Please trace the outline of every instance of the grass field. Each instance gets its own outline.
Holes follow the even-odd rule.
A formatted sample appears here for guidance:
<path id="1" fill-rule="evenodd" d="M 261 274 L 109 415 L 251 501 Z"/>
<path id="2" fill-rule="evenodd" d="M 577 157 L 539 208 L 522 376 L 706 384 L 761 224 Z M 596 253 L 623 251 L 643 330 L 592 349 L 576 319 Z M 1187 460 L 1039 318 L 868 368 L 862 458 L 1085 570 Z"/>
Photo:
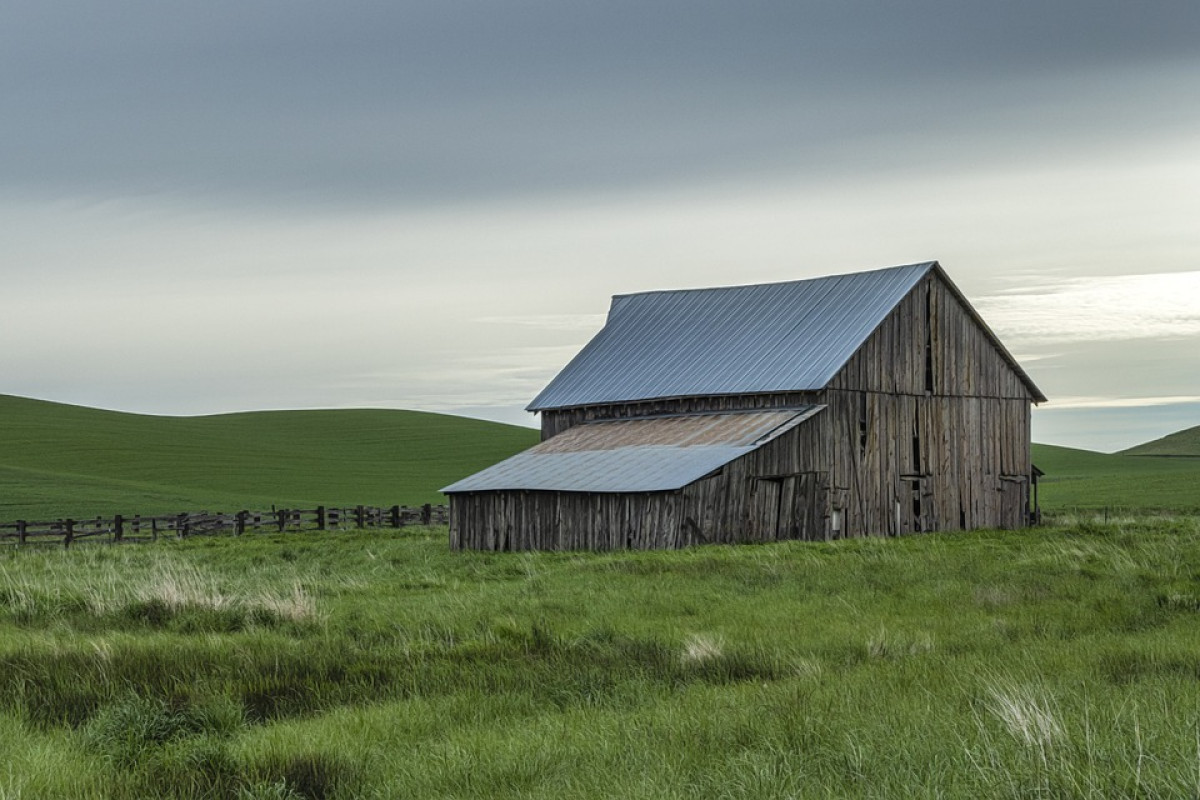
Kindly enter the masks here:
<path id="1" fill-rule="evenodd" d="M 676 553 L 449 553 L 444 529 L 397 533 L 317 533 L 169 540 L 143 545 L 0 549 L 0 798 L 383 798 L 1192 797 L 1200 792 L 1200 516 L 1162 513 L 1197 508 L 1195 459 L 1118 457 L 1036 445 L 1035 459 L 1049 474 L 1041 490 L 1053 525 L 1028 531 L 954 533 L 897 539 L 701 548 Z M 209 504 L 434 501 L 437 486 L 530 443 L 534 431 L 404 412 L 296 412 L 185 419 L 143 418 L 0 397 L 0 494 L 9 509 L 170 510 Z"/>
<path id="2" fill-rule="evenodd" d="M 1040 486 L 1040 503 L 1046 513 L 1069 513 L 1075 510 L 1160 510 L 1172 512 L 1200 513 L 1200 457 L 1154 457 L 1097 453 L 1083 450 L 1034 444 L 1033 460 L 1046 474 Z"/>
<path id="3" fill-rule="evenodd" d="M 0 553 L 0 798 L 374 798 L 1195 797 L 1200 788 L 1200 520 L 1074 519 L 1041 530 L 916 536 L 902 539 L 699 548 L 679 553 L 450 554 L 443 529 L 419 534 L 303 534 Z"/>
<path id="4" fill-rule="evenodd" d="M 176 513 L 187 510 L 226 510 L 269 508 L 272 504 L 305 507 L 327 504 L 411 505 L 442 502 L 441 487 L 537 442 L 535 430 L 457 417 L 409 411 L 361 410 L 262 412 L 201 417 L 159 417 L 104 411 L 0 395 L 0 521 L 49 516 Z"/>

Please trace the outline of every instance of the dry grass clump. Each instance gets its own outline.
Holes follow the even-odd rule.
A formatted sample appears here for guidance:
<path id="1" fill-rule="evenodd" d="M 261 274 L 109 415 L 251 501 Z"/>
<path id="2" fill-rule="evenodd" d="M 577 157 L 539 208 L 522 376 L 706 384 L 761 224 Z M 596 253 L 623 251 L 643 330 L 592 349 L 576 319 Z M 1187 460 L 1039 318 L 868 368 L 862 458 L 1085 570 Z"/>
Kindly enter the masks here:
<path id="1" fill-rule="evenodd" d="M 222 611 L 240 605 L 241 601 L 238 597 L 222 592 L 212 579 L 208 578 L 194 565 L 178 563 L 159 564 L 149 579 L 142 583 L 134 583 L 129 587 L 132 598 L 145 603 L 160 603 L 173 612 L 195 607 L 213 611 Z"/>
<path id="2" fill-rule="evenodd" d="M 1025 745 L 1043 752 L 1049 751 L 1065 739 L 1065 730 L 1049 700 L 1045 695 L 1030 687 L 998 685 L 989 690 L 988 710 L 1000 721 L 1011 735 Z"/>
<path id="3" fill-rule="evenodd" d="M 123 557 L 98 557 L 88 554 L 74 561 L 43 557 L 43 571 L 23 573 L 0 566 L 0 610 L 26 623 L 45 622 L 56 619 L 75 620 L 92 628 L 86 620 L 134 619 L 159 625 L 188 616 L 223 620 L 222 626 L 240 628 L 253 624 L 308 623 L 322 619 L 316 600 L 297 577 L 289 581 L 261 581 L 256 575 L 220 576 L 185 560 L 163 557 L 132 563 Z"/>
<path id="4" fill-rule="evenodd" d="M 866 650 L 868 657 L 876 659 L 884 659 L 919 655 L 930 652 L 934 649 L 934 640 L 932 635 L 927 632 L 919 632 L 911 635 L 902 633 L 890 634 L 885 628 L 881 628 L 878 633 L 868 638 L 866 645 Z"/>
<path id="5" fill-rule="evenodd" d="M 251 599 L 250 603 L 255 608 L 267 611 L 280 619 L 295 622 L 315 621 L 320 618 L 315 598 L 307 592 L 299 582 L 294 582 L 290 591 L 282 593 L 263 592 Z"/>
<path id="6" fill-rule="evenodd" d="M 724 654 L 724 641 L 722 637 L 705 634 L 690 634 L 685 641 L 681 655 L 681 659 L 686 665 L 711 661 L 721 658 Z"/>

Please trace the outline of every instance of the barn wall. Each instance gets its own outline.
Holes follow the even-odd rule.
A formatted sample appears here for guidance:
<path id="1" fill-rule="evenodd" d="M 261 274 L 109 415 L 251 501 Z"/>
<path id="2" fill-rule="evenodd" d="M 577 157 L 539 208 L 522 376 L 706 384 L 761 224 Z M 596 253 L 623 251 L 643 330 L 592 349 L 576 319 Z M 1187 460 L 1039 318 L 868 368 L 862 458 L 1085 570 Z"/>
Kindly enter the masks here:
<path id="1" fill-rule="evenodd" d="M 830 501 L 832 509 L 842 509 L 844 522 L 840 536 L 893 535 L 923 531 L 987 527 L 1016 528 L 1025 525 L 1030 457 L 1029 440 L 1030 406 L 1026 400 L 1009 399 L 892 395 L 869 392 L 829 391 L 825 411 L 830 427 L 831 442 Z"/>
<path id="2" fill-rule="evenodd" d="M 894 535 L 919 531 L 988 527 L 1016 528 L 1025 524 L 1030 468 L 1030 390 L 956 296 L 936 274 L 931 274 L 908 294 L 837 375 L 823 397 L 831 429 L 831 507 L 842 510 L 845 523 L 841 535 Z"/>
<path id="3" fill-rule="evenodd" d="M 818 415 L 757 450 L 732 462 L 716 473 L 674 492 L 609 494 L 565 492 L 506 491 L 451 494 L 450 499 L 450 541 L 452 549 L 515 550 L 537 549 L 552 550 L 668 549 L 701 544 L 826 538 L 829 482 L 823 414 Z"/>
<path id="4" fill-rule="evenodd" d="M 537 491 L 497 491 L 450 495 L 450 542 L 452 549 L 511 550 L 557 550 L 668 549 L 678 547 L 679 515 L 679 492 L 597 494 Z"/>
<path id="5" fill-rule="evenodd" d="M 682 527 L 679 538 L 680 545 L 732 542 L 759 542 L 789 539 L 823 539 L 827 537 L 829 470 L 827 421 L 822 411 L 797 427 L 749 454 L 730 463 L 718 473 L 684 487 L 682 491 L 680 519 Z"/>

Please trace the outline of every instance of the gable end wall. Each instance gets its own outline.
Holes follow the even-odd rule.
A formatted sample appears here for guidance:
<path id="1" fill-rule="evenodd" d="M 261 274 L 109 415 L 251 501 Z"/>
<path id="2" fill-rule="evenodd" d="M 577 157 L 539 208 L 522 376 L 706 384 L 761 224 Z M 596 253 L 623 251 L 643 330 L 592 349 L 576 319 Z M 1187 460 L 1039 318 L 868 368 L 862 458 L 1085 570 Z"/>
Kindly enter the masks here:
<path id="1" fill-rule="evenodd" d="M 933 272 L 908 294 L 837 375 L 824 394 L 831 434 L 831 505 L 846 516 L 844 535 L 894 535 L 920 531 L 990 527 L 1013 528 L 1025 525 L 1029 483 L 1031 391 L 940 276 Z"/>

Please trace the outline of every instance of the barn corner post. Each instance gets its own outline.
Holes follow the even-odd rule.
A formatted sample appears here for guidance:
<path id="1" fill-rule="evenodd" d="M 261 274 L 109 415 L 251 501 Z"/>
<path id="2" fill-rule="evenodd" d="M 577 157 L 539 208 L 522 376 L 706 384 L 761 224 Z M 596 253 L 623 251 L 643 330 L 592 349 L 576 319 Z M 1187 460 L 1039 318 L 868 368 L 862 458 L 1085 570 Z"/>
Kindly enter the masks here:
<path id="1" fill-rule="evenodd" d="M 461 505 L 464 496 L 455 494 L 447 494 L 448 526 L 447 534 L 450 551 L 458 551 L 465 548 L 464 539 L 462 531 L 462 516 Z"/>
<path id="2" fill-rule="evenodd" d="M 641 293 L 614 297 L 606 326 L 527 407 L 540 415 L 541 443 L 449 487 L 451 548 L 520 549 L 680 547 L 698 543 L 889 535 L 960 528 L 1017 527 L 1029 516 L 1029 406 L 1045 398 L 935 261 L 775 284 Z"/>
<path id="3" fill-rule="evenodd" d="M 1042 513 L 1039 498 L 1039 485 L 1040 479 L 1045 473 L 1035 465 L 1031 463 L 1029 477 L 1028 490 L 1027 525 L 1032 526 L 1040 526 L 1042 522 Z"/>

